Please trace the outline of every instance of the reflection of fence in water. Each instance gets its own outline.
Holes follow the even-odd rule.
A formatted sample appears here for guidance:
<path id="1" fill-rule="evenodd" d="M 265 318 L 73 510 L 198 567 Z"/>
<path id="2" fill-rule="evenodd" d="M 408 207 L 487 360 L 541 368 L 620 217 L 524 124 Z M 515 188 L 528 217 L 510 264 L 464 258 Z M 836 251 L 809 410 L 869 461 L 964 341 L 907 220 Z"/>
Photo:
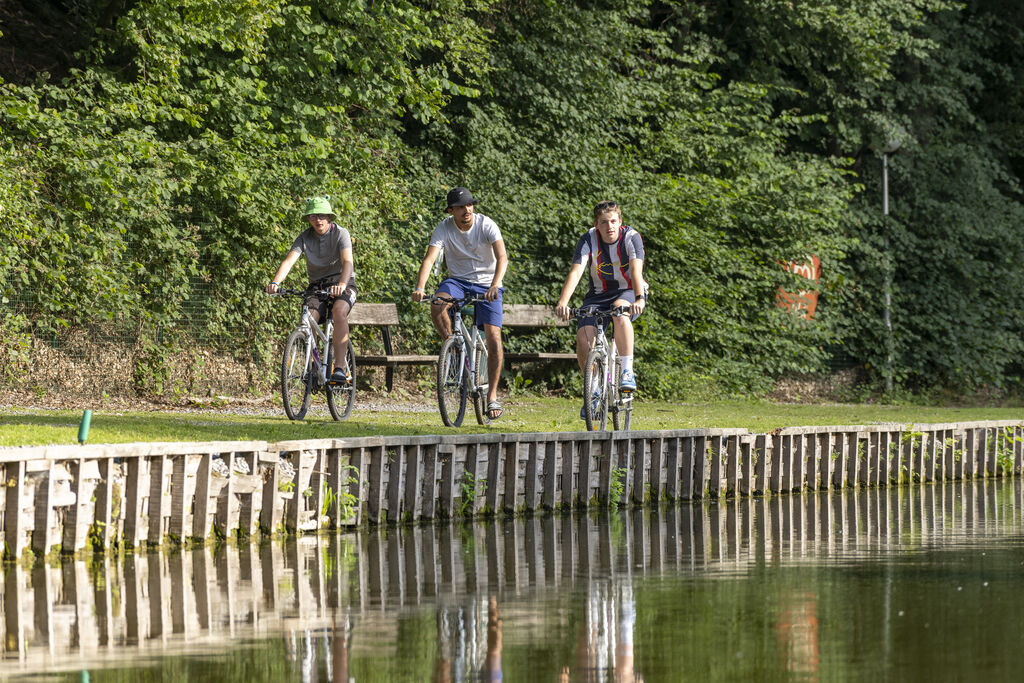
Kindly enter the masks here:
<path id="1" fill-rule="evenodd" d="M 662 508 L 655 511 L 552 516 L 499 520 L 489 524 L 420 526 L 395 530 L 376 529 L 340 536 L 311 536 L 279 543 L 201 548 L 171 553 L 143 553 L 91 561 L 67 560 L 60 564 L 7 565 L 3 583 L 3 639 L 7 662 L 0 666 L 0 673 L 48 667 L 81 667 L 90 662 L 119 661 L 132 654 L 152 654 L 216 647 L 230 639 L 299 630 L 323 629 L 351 619 L 357 632 L 395 633 L 397 608 L 439 603 L 453 597 L 556 592 L 575 585 L 591 585 L 595 577 L 629 581 L 637 576 L 693 572 L 740 571 L 759 562 L 815 560 L 876 555 L 880 548 L 895 550 L 941 544 L 968 531 L 977 536 L 1019 533 L 1024 507 L 1024 484 L 1018 480 L 963 482 L 852 492 L 842 491 Z"/>

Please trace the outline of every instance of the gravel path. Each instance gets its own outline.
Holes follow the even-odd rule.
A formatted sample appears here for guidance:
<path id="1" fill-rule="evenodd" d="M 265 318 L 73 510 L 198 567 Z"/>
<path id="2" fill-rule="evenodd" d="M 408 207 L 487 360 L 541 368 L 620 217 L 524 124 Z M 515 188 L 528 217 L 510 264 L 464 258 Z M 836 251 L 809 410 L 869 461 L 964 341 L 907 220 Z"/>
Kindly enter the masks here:
<path id="1" fill-rule="evenodd" d="M 90 409 L 94 411 L 118 412 L 129 411 L 237 415 L 242 416 L 263 417 L 284 416 L 279 399 L 271 397 L 257 398 L 220 396 L 216 397 L 191 398 L 180 402 L 155 402 L 123 397 L 105 397 L 101 399 L 93 399 L 86 397 L 45 397 L 41 399 L 31 395 L 7 393 L 0 395 L 0 410 L 77 410 Z M 399 399 L 367 393 L 357 395 L 354 411 L 368 412 L 423 413 L 437 412 L 437 406 L 430 397 L 411 397 Z M 322 397 L 314 397 L 309 411 L 313 415 L 328 415 L 328 408 Z"/>

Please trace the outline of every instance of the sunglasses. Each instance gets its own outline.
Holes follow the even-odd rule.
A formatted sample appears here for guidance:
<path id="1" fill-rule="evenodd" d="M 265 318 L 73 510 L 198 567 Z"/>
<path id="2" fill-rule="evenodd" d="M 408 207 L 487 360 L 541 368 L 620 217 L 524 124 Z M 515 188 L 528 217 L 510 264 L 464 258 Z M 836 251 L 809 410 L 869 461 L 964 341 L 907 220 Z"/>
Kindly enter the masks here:
<path id="1" fill-rule="evenodd" d="M 614 201 L 603 201 L 598 203 L 595 207 L 595 211 L 603 211 L 616 208 L 620 206 Z"/>

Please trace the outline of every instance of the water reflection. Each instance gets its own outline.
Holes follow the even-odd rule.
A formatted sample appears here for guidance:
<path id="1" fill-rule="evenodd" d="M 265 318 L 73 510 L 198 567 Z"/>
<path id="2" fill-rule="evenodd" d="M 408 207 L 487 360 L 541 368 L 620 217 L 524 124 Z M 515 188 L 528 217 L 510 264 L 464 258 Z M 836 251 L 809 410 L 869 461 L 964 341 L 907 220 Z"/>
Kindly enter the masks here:
<path id="1" fill-rule="evenodd" d="M 222 679 L 252 681 L 254 670 L 270 679 L 330 680 L 496 680 L 529 670 L 550 680 L 661 680 L 690 665 L 703 656 L 697 642 L 723 643 L 721 677 L 769 671 L 810 681 L 833 663 L 834 636 L 820 624 L 821 615 L 871 609 L 881 646 L 888 649 L 900 630 L 890 574 L 872 575 L 871 606 L 840 603 L 819 581 L 779 579 L 779 568 L 857 567 L 951 546 L 984 548 L 993 540 L 1021 533 L 1021 482 L 1002 480 L 854 492 L 845 491 L 668 508 L 652 511 L 550 516 L 462 525 L 379 528 L 342 536 L 306 537 L 256 546 L 245 545 L 7 567 L 2 586 L 4 660 L 0 675 L 113 668 L 131 679 L 133 668 L 214 667 Z M 708 634 L 691 634 L 694 642 L 677 640 L 692 628 L 667 605 L 673 601 L 685 606 L 690 619 L 722 612 L 725 618 L 707 618 Z M 705 600 L 722 590 L 714 585 L 738 577 L 748 581 L 728 596 L 729 609 Z M 755 669 L 747 667 L 754 652 L 759 660 Z M 898 659 L 900 653 L 887 650 L 881 656 Z"/>

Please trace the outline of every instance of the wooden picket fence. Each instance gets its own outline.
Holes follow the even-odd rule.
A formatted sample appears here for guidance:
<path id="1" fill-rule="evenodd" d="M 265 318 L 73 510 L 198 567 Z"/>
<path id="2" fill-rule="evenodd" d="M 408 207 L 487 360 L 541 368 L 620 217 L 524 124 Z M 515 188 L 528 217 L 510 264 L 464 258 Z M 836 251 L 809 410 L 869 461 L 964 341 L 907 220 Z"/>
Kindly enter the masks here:
<path id="1" fill-rule="evenodd" d="M 665 430 L 622 433 L 554 433 L 376 437 L 276 442 L 145 443 L 0 449 L 6 492 L 0 497 L 5 558 L 20 558 L 29 548 L 35 555 L 199 543 L 214 539 L 265 533 L 302 533 L 365 524 L 391 524 L 436 519 L 616 505 L 654 505 L 707 498 L 734 497 L 1015 475 L 1022 469 L 1022 421 L 983 422 L 921 425 L 898 424 L 788 428 L 761 435 L 738 429 Z"/>

